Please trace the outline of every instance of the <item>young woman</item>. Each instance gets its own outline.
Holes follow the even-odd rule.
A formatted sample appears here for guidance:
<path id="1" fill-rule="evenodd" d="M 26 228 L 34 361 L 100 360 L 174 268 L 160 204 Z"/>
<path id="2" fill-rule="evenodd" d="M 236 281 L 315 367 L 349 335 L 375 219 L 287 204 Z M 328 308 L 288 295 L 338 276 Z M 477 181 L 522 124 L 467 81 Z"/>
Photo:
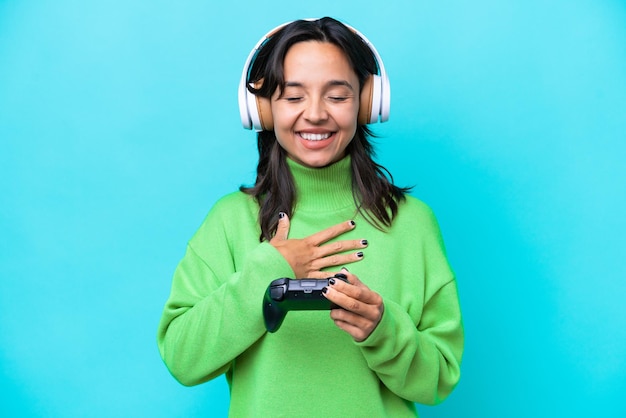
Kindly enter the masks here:
<path id="1" fill-rule="evenodd" d="M 176 270 L 171 291 L 158 330 L 158 345 L 163 359 L 173 376 L 185 385 L 196 385 L 226 373 L 231 392 L 230 415 L 236 417 L 260 416 L 311 417 L 416 417 L 415 402 L 434 404 L 444 399 L 458 382 L 464 341 L 455 277 L 447 261 L 439 227 L 429 207 L 392 183 L 385 169 L 375 162 L 366 124 L 377 119 L 370 114 L 372 97 L 385 101 L 386 92 L 374 91 L 387 88 L 376 75 L 383 67 L 375 51 L 359 33 L 332 18 L 293 22 L 279 29 L 260 44 L 249 68 L 244 69 L 244 84 L 257 104 L 259 162 L 256 183 L 219 199 L 188 244 L 187 251 Z M 277 278 L 325 278 L 337 273 L 345 273 L 348 283 L 336 279 L 325 290 L 325 296 L 341 308 L 329 311 L 301 311 L 290 313 L 277 333 L 266 333 L 261 306 L 268 283 Z"/>

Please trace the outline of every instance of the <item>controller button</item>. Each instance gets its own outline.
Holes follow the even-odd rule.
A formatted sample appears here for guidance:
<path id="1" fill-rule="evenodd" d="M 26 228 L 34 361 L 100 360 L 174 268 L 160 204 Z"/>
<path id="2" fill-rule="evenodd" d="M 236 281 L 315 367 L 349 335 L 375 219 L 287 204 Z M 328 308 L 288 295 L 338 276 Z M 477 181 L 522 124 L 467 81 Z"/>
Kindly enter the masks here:
<path id="1" fill-rule="evenodd" d="M 270 298 L 276 301 L 282 301 L 286 290 L 286 286 L 282 285 L 284 286 L 272 286 L 270 289 Z"/>

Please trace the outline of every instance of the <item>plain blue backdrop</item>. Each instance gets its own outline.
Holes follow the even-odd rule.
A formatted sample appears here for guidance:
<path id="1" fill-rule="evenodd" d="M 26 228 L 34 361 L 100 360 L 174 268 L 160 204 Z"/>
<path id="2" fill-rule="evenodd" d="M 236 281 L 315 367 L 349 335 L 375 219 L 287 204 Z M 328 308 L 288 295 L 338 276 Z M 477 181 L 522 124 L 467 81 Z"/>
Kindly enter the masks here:
<path id="1" fill-rule="evenodd" d="M 315 2 L 139 1 L 0 1 L 0 416 L 178 417 L 225 416 L 229 394 L 223 377 L 195 388 L 182 388 L 168 373 L 156 349 L 156 327 L 169 290 L 172 273 L 194 231 L 217 198 L 254 179 L 256 156 L 254 133 L 241 129 L 236 98 L 241 68 L 251 47 L 270 28 L 296 18 L 332 15 L 358 28 L 375 44 L 384 59 L 392 84 L 391 121 L 376 127 L 379 161 L 390 169 L 399 185 L 415 185 L 413 194 L 430 204 L 437 213 L 459 283 L 467 337 L 461 384 L 441 406 L 419 408 L 422 417 L 626 417 L 626 286 L 625 282 L 626 186 L 626 4 L 619 0 L 389 1 L 382 3 L 319 0 Z M 342 382 L 330 382 L 319 401 L 340 387 Z"/>

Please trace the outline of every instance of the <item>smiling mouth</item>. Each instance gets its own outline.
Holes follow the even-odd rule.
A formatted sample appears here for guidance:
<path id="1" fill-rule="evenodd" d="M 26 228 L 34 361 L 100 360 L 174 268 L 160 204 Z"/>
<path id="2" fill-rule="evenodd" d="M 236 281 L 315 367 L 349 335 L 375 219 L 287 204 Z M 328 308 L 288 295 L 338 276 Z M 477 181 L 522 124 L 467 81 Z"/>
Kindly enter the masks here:
<path id="1" fill-rule="evenodd" d="M 299 136 L 306 140 L 311 141 L 321 141 L 329 138 L 332 134 L 331 132 L 321 134 L 319 133 L 309 133 L 301 132 L 300 131 Z"/>

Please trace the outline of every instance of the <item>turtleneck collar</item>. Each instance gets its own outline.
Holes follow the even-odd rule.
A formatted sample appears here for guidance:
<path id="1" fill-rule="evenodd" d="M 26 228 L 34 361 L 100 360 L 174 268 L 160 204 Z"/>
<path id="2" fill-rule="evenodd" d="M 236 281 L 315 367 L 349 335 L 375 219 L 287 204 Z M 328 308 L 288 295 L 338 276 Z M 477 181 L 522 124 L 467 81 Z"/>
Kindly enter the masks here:
<path id="1" fill-rule="evenodd" d="M 296 211 L 334 211 L 348 207 L 354 207 L 354 200 L 352 194 L 351 156 L 347 156 L 339 161 L 326 167 L 320 168 L 312 168 L 304 166 L 288 158 L 287 163 L 294 178 L 297 194 L 297 198 Z"/>

